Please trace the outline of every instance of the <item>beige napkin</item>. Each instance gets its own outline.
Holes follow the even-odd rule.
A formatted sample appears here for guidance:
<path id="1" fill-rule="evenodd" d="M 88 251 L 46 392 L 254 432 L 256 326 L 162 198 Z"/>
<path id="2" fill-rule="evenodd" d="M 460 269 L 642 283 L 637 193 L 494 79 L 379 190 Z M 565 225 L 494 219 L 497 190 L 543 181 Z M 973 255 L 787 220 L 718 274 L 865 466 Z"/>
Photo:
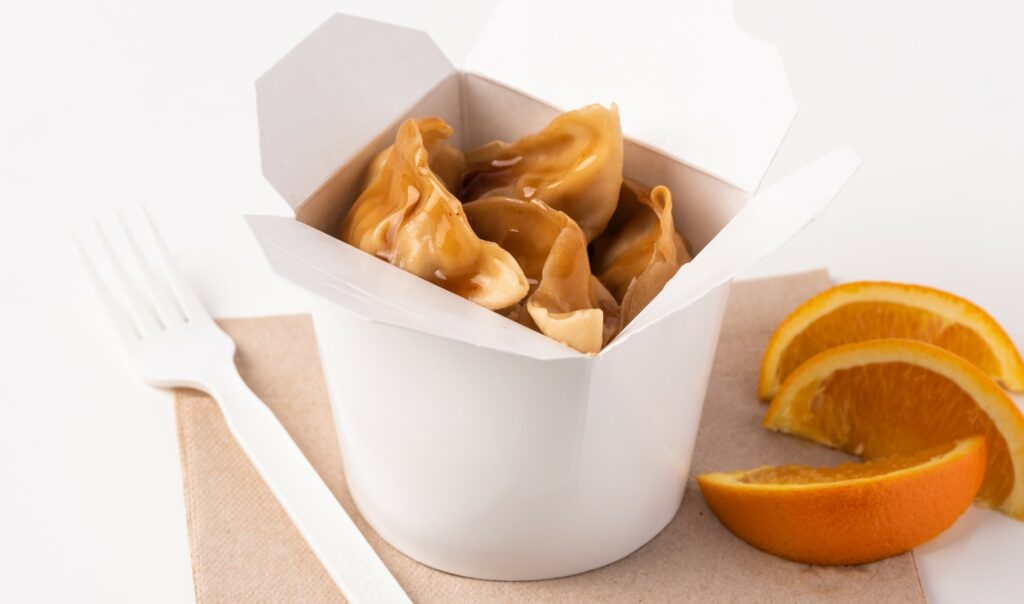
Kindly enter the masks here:
<path id="1" fill-rule="evenodd" d="M 435 571 L 404 556 L 371 531 L 359 515 L 347 491 L 312 323 L 307 316 L 223 320 L 221 324 L 238 344 L 237 364 L 243 377 L 276 414 L 415 602 L 812 602 L 921 602 L 925 600 L 911 553 L 862 567 L 815 567 L 785 561 L 751 548 L 724 529 L 707 507 L 691 478 L 680 512 L 660 535 L 626 559 L 595 571 L 563 579 L 515 583 L 472 580 Z M 200 604 L 250 602 L 342 602 L 342 597 L 232 439 L 214 403 L 195 391 L 180 391 L 177 398 L 177 416 L 196 598 Z M 803 299 L 831 284 L 826 273 L 816 272 L 739 284 L 733 286 L 705 406 L 691 473 L 742 468 L 768 463 L 833 463 L 845 458 L 842 454 L 760 428 L 765 407 L 755 398 L 758 361 L 774 326 Z"/>

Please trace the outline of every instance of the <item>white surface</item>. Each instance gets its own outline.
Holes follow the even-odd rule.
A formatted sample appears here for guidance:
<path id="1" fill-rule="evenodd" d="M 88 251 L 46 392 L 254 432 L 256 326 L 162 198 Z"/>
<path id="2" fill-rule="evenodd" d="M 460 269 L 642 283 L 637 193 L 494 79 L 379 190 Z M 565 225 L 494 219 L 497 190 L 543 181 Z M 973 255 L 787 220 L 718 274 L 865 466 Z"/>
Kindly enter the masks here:
<path id="1" fill-rule="evenodd" d="M 270 408 L 247 385 L 234 364 L 235 342 L 216 325 L 184 276 L 147 216 L 137 210 L 122 214 L 117 224 L 98 225 L 96 234 L 76 232 L 75 243 L 96 294 L 120 340 L 134 373 L 145 383 L 158 388 L 192 388 L 208 393 L 216 402 L 232 436 L 350 604 L 411 604 L 410 600 L 364 536 Z"/>
<path id="2" fill-rule="evenodd" d="M 472 45 L 472 35 L 454 24 L 484 19 L 487 3 L 469 4 L 458 18 L 419 1 L 389 5 L 312 2 L 266 7 L 230 7 L 186 1 L 170 7 L 113 1 L 89 3 L 29 4 L 0 10 L 0 193 L 5 213 L 0 225 L 0 365 L 5 369 L 0 388 L 0 601 L 181 602 L 193 598 L 170 398 L 135 382 L 121 364 L 114 340 L 88 289 L 65 233 L 79 218 L 147 201 L 201 296 L 217 316 L 307 311 L 310 300 L 272 279 L 240 217 L 241 212 L 285 214 L 285 205 L 259 175 L 253 82 L 261 72 L 334 10 L 387 18 L 427 27 L 456 58 Z M 993 0 L 970 4 L 909 0 L 862 2 L 737 0 L 738 21 L 750 32 L 778 44 L 801 109 L 767 177 L 769 184 L 824 150 L 850 141 L 865 163 L 831 208 L 811 228 L 748 274 L 759 275 L 828 265 L 842 278 L 896 278 L 927 283 L 965 294 L 991 311 L 1024 346 L 1023 288 L 1024 178 L 1019 167 L 1024 156 L 1024 75 L 1018 66 L 1024 43 L 1016 30 L 1024 9 Z M 953 529 L 919 552 L 919 562 L 932 602 L 1017 601 L 1017 564 L 1024 554 L 1024 525 L 983 510 L 971 510 Z"/>

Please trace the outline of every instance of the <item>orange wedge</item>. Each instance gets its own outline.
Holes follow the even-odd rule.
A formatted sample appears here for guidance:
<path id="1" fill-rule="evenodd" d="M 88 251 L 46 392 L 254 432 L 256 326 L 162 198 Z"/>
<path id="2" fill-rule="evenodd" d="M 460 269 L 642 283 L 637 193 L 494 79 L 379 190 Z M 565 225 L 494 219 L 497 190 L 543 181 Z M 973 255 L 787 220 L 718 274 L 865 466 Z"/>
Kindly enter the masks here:
<path id="1" fill-rule="evenodd" d="M 829 468 L 797 466 L 764 467 L 738 472 L 703 474 L 697 481 L 710 507 L 726 527 L 743 540 L 764 551 L 799 562 L 818 564 L 862 564 L 902 553 L 933 538 L 947 528 L 969 507 L 985 475 L 986 450 L 984 437 L 977 436 L 911 454 Z"/>
<path id="2" fill-rule="evenodd" d="M 795 435 L 869 459 L 909 454 L 973 435 L 984 435 L 988 446 L 987 472 L 978 496 L 978 502 L 1024 520 L 1024 416 L 1009 397 L 991 378 L 967 360 L 936 346 L 911 340 L 889 339 L 863 342 L 837 347 L 809 359 L 788 377 L 773 400 L 763 421 L 766 428 Z"/>
<path id="3" fill-rule="evenodd" d="M 787 317 L 772 336 L 762 362 L 759 383 L 759 395 L 764 400 L 771 400 L 783 380 L 804 362 L 816 354 L 840 345 L 880 338 L 904 338 L 922 341 L 944 348 L 967 359 L 1010 390 L 1024 392 L 1024 361 L 1006 333 L 993 318 L 982 309 L 969 301 L 946 292 L 922 286 L 883 282 L 854 282 L 831 288 L 805 302 Z"/>

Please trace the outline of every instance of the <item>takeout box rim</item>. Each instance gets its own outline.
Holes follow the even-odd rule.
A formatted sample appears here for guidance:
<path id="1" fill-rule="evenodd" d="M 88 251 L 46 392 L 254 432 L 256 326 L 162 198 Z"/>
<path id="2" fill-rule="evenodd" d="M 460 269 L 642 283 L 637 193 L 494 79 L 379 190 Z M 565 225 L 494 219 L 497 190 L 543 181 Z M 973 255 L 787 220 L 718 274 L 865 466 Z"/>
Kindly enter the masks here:
<path id="1" fill-rule="evenodd" d="M 737 273 L 790 239 L 823 211 L 860 165 L 860 158 L 850 146 L 838 149 L 797 171 L 752 199 L 719 233 L 704 250 L 719 254 L 700 263 L 701 254 L 680 269 L 653 300 L 625 331 L 595 355 L 585 355 L 528 329 L 520 344 L 529 343 L 525 338 L 540 338 L 557 346 L 563 354 L 539 355 L 537 351 L 551 346 L 536 346 L 532 352 L 498 345 L 500 338 L 494 338 L 489 344 L 481 338 L 453 338 L 423 323 L 418 329 L 365 315 L 336 301 L 331 302 L 368 321 L 538 360 L 551 360 L 569 358 L 607 358 L 637 335 L 689 309 L 712 291 L 733 279 Z M 272 267 L 278 274 L 315 293 L 312 288 L 283 273 L 271 247 L 286 248 L 270 241 L 268 235 L 277 226 L 300 230 L 297 235 L 312 246 L 313 241 L 307 237 L 318 237 L 333 249 L 351 254 L 352 261 L 368 263 L 382 279 L 400 279 L 405 286 L 443 296 L 445 304 L 462 305 L 467 314 L 475 313 L 509 328 L 522 326 L 420 278 L 379 260 L 311 226 L 287 217 L 247 216 L 248 222 Z M 781 205 L 791 202 L 784 212 Z"/>
<path id="2" fill-rule="evenodd" d="M 337 13 L 312 32 L 294 49 L 280 59 L 258 80 L 256 85 L 258 96 L 268 75 L 274 71 L 287 68 L 286 61 L 296 53 L 302 45 L 306 43 L 331 24 L 341 22 L 350 23 L 360 23 L 392 30 L 400 30 L 405 35 L 414 34 L 420 43 L 425 43 L 443 60 L 444 64 L 443 74 L 425 90 L 410 96 L 407 109 L 412 107 L 434 88 L 441 86 L 445 81 L 455 75 L 469 74 L 493 81 L 526 96 L 550 106 L 553 104 L 546 100 L 538 97 L 529 91 L 523 91 L 518 87 L 499 80 L 495 80 L 492 76 L 471 71 L 464 71 L 455 67 L 432 40 L 429 35 L 419 30 L 393 25 L 359 17 L 354 17 Z M 629 339 L 629 336 L 660 322 L 672 314 L 683 311 L 713 288 L 732 278 L 735 273 L 731 273 L 723 278 L 717 280 L 713 283 L 709 283 L 701 294 L 692 298 L 686 304 L 662 313 L 658 317 L 644 325 L 639 329 L 628 330 L 626 334 L 617 338 L 596 355 L 584 355 L 563 344 L 558 343 L 566 352 L 563 358 L 582 358 L 595 359 L 602 358 Z M 656 153 L 660 154 L 680 163 L 696 169 L 702 173 L 718 180 L 722 179 L 709 173 L 700 166 L 678 159 L 658 146 L 652 145 L 643 139 L 625 134 L 628 139 L 637 144 Z M 327 176 L 311 194 L 305 196 L 298 204 L 294 204 L 295 198 L 289 199 L 286 194 L 281 193 L 292 205 L 296 212 L 312 197 L 314 193 L 330 182 L 331 177 L 345 166 L 347 162 L 342 162 Z M 373 141 L 372 134 L 370 138 L 364 136 L 355 143 L 355 148 L 360 149 Z M 468 341 L 460 338 L 449 338 L 457 341 L 487 348 L 494 348 L 485 343 Z M 355 311 L 351 311 L 367 321 L 389 324 L 361 314 Z M 268 179 L 277 189 L 277 183 L 267 174 Z M 263 123 L 261 117 L 261 144 L 263 141 Z M 424 286 L 434 287 L 438 286 L 424 282 Z M 266 161 L 266 153 L 261 153 L 262 158 Z M 392 110 L 391 115 L 402 115 Z M 808 222 L 814 216 L 808 216 Z M 405 329 L 409 328 L 390 324 Z M 789 236 L 793 235 L 797 231 L 793 231 Z M 251 220 L 249 226 L 253 226 Z M 347 160 L 351 161 L 352 157 Z"/>

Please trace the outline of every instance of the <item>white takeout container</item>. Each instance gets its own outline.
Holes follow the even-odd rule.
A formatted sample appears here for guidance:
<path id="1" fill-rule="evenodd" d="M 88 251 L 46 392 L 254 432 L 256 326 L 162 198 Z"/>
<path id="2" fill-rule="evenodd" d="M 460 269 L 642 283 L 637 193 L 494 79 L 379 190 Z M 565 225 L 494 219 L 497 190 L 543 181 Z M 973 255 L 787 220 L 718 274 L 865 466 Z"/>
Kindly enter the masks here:
<path id="1" fill-rule="evenodd" d="M 730 0 L 690 2 L 663 16 L 652 2 L 636 1 L 612 15 L 581 1 L 500 1 L 462 69 L 454 67 L 425 33 L 345 15 L 334 15 L 261 77 L 256 83 L 263 173 L 295 211 L 295 218 L 249 216 L 249 224 L 276 273 L 329 301 L 329 322 L 316 318 L 349 487 L 362 515 L 388 542 L 415 559 L 447 572 L 487 579 L 541 579 L 582 572 L 620 559 L 649 541 L 671 520 L 681 503 L 731 277 L 791 237 L 829 203 L 860 162 L 849 147 L 833 152 L 770 188 L 753 195 L 796 110 L 777 51 L 736 28 Z M 595 357 L 582 354 L 343 243 L 332 236 L 353 199 L 370 158 L 393 141 L 398 125 L 407 117 L 440 116 L 455 127 L 455 144 L 467 149 L 494 139 L 510 140 L 541 128 L 559 112 L 594 102 L 618 104 L 626 140 L 625 174 L 648 185 L 667 184 L 674 194 L 676 224 L 699 252 L 626 329 Z"/>

